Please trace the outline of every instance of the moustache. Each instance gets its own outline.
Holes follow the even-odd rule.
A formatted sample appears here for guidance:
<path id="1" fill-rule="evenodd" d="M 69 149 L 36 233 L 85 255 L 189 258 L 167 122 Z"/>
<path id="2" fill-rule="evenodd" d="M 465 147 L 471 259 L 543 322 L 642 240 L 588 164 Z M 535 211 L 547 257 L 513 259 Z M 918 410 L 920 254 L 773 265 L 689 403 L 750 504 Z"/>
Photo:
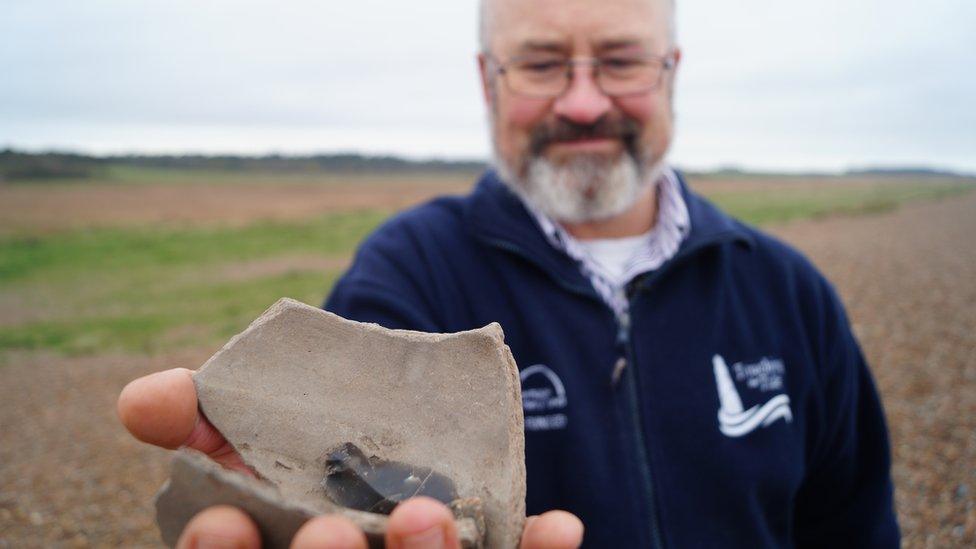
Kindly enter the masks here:
<path id="1" fill-rule="evenodd" d="M 540 124 L 531 132 L 529 142 L 531 153 L 538 156 L 552 143 L 590 139 L 620 139 L 624 144 L 626 149 L 632 153 L 636 153 L 636 144 L 640 131 L 640 124 L 631 118 L 612 118 L 604 117 L 591 124 L 581 124 L 563 119 L 558 119 L 553 122 Z"/>

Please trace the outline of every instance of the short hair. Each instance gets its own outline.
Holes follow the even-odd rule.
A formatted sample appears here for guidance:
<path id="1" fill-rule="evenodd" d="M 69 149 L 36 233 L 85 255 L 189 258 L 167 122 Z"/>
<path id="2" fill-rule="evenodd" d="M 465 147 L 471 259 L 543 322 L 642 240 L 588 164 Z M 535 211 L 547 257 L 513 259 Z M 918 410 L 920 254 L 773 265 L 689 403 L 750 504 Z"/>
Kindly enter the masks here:
<path id="1" fill-rule="evenodd" d="M 479 45 L 482 53 L 488 53 L 489 47 L 490 17 L 489 5 L 492 0 L 479 0 L 478 32 L 479 36 Z M 670 15 L 668 23 L 669 31 L 669 38 L 671 45 L 675 44 L 677 39 L 676 10 L 676 0 L 668 0 L 670 7 Z"/>

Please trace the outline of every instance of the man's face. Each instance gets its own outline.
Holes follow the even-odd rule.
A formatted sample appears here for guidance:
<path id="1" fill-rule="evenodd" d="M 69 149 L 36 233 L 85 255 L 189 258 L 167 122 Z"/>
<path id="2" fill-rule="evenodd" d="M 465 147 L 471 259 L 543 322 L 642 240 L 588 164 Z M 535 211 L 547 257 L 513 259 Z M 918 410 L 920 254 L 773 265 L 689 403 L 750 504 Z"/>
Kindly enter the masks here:
<path id="1" fill-rule="evenodd" d="M 614 216 L 631 206 L 658 176 L 672 137 L 673 115 L 671 104 L 673 70 L 665 71 L 659 86 L 655 90 L 621 96 L 610 96 L 602 92 L 589 65 L 577 64 L 568 89 L 561 95 L 550 98 L 531 97 L 511 91 L 489 58 L 483 56 L 480 62 L 491 119 L 496 163 L 506 181 L 544 212 L 557 219 L 570 222 L 594 221 Z M 629 56 L 672 54 L 678 60 L 678 53 L 671 48 L 669 28 L 670 6 L 668 0 L 491 0 L 488 50 L 494 61 L 502 64 L 527 55 L 552 54 L 571 59 L 600 59 L 621 54 Z"/>

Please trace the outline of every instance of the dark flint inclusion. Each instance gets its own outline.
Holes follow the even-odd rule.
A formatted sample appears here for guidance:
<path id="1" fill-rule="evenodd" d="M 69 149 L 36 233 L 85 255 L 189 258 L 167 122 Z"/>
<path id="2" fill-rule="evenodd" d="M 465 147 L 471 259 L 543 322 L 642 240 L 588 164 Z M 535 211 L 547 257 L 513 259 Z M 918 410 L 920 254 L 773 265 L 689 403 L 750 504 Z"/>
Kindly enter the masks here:
<path id="1" fill-rule="evenodd" d="M 388 514 L 402 501 L 414 496 L 428 496 L 447 504 L 458 498 L 454 484 L 448 477 L 433 471 L 430 467 L 418 467 L 403 463 L 383 460 L 375 456 L 368 457 L 354 444 L 346 443 L 326 454 L 326 475 L 322 482 L 326 494 L 333 502 L 348 508 L 380 514 Z"/>

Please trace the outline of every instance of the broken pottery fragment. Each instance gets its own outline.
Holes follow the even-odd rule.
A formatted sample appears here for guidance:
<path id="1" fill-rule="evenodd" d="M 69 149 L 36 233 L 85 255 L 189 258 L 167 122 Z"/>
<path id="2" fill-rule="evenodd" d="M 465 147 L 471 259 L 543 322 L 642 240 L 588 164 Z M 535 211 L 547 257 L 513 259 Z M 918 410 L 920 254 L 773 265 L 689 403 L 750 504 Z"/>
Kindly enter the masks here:
<path id="1" fill-rule="evenodd" d="M 156 498 L 157 520 L 165 543 L 173 547 L 187 522 L 198 513 L 209 507 L 217 505 L 232 505 L 243 509 L 257 524 L 262 535 L 262 546 L 266 548 L 288 547 L 293 536 L 306 520 L 325 512 L 322 508 L 297 505 L 287 499 L 273 486 L 266 482 L 225 469 L 202 454 L 192 450 L 180 450 L 174 458 L 171 476 Z M 363 530 L 371 547 L 382 548 L 387 517 L 378 514 L 339 509 L 328 511 L 342 514 L 357 523 Z M 455 510 L 456 516 L 462 516 L 456 522 L 462 547 L 467 548 L 481 547 L 485 525 L 479 523 L 475 513 Z"/>
<path id="2" fill-rule="evenodd" d="M 331 509 L 327 511 L 318 506 L 304 506 L 288 500 L 272 484 L 223 468 L 203 454 L 192 450 L 179 450 L 174 458 L 171 476 L 156 497 L 157 519 L 164 543 L 174 547 L 185 525 L 198 513 L 214 505 L 231 505 L 243 509 L 257 524 L 262 536 L 262 548 L 287 548 L 295 533 L 308 519 L 326 512 L 337 512 L 356 522 L 364 532 L 371 548 L 383 548 L 387 516 L 344 509 Z M 466 500 L 458 500 L 452 506 L 458 519 L 456 523 L 462 548 L 474 548 L 483 546 L 484 525 L 478 510 L 456 509 L 457 504 Z"/>
<path id="3" fill-rule="evenodd" d="M 524 520 L 525 475 L 520 384 L 517 370 L 498 324 L 458 334 L 431 334 L 382 328 L 376 325 L 353 322 L 292 300 L 280 300 L 207 362 L 194 377 L 202 412 L 238 451 L 259 479 L 220 469 L 181 451 L 174 465 L 173 476 L 157 502 L 158 521 L 166 542 L 172 544 L 192 514 L 185 510 L 223 502 L 244 508 L 257 521 L 268 546 L 286 547 L 297 525 L 312 515 L 335 512 L 343 513 L 365 529 L 372 545 L 381 546 L 387 515 L 397 503 L 413 495 L 426 495 L 445 502 L 453 509 L 465 546 L 516 547 Z"/>

